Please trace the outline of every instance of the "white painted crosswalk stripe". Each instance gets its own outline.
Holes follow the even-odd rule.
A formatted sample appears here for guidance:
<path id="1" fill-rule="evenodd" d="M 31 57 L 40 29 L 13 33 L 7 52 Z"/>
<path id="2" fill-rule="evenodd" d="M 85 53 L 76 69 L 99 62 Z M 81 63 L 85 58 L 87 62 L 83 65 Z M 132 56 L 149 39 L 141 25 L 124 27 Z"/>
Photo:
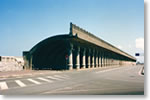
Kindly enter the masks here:
<path id="1" fill-rule="evenodd" d="M 5 82 L 0 82 L 0 90 L 4 90 L 8 89 L 7 83 Z"/>
<path id="2" fill-rule="evenodd" d="M 15 80 L 16 83 L 21 87 L 25 87 L 26 86 L 23 82 L 19 80 Z"/>
<path id="3" fill-rule="evenodd" d="M 27 87 L 29 83 L 27 81 L 33 82 L 31 83 L 34 84 L 32 83 L 37 84 L 41 84 L 45 82 L 54 83 L 52 82 L 64 80 L 67 79 L 71 78 L 70 77 L 66 75 L 53 75 L 51 76 L 39 77 L 33 78 L 35 79 L 29 78 L 27 78 L 24 80 L 23 81 L 18 79 L 11 81 L 5 82 L 7 81 L 1 81 L 0 84 L 0 90 L 4 90 L 19 87 L 17 86 L 22 87 Z M 13 82 L 13 84 L 16 83 L 16 85 L 12 85 Z"/>
<path id="4" fill-rule="evenodd" d="M 54 81 L 50 80 L 40 77 L 36 78 L 39 79 L 43 81 L 50 82 L 50 83 Z"/>
<path id="5" fill-rule="evenodd" d="M 53 75 L 56 77 L 65 79 L 69 79 L 69 77 L 62 76 L 58 75 Z"/>
<path id="6" fill-rule="evenodd" d="M 63 80 L 56 77 L 48 76 L 46 77 L 51 79 L 58 80 Z"/>
<path id="7" fill-rule="evenodd" d="M 37 84 L 41 84 L 41 83 L 32 79 L 26 79 L 29 80 L 29 81 L 34 83 Z"/>

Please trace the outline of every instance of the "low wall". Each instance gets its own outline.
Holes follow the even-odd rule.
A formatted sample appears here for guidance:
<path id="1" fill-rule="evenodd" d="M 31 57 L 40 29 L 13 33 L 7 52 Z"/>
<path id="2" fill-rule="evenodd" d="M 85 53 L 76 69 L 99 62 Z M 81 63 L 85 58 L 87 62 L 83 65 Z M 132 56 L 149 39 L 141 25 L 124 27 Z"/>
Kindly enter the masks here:
<path id="1" fill-rule="evenodd" d="M 18 71 L 23 70 L 24 62 L 22 57 L 6 56 L 0 56 L 1 60 L 0 58 L 0 72 L 7 71 Z"/>

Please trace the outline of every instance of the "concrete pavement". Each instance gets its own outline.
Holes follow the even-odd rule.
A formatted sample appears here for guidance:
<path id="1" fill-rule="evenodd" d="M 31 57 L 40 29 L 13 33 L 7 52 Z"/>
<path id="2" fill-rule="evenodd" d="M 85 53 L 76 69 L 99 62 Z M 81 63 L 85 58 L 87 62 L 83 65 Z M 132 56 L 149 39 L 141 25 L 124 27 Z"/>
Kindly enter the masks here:
<path id="1" fill-rule="evenodd" d="M 70 95 L 76 94 L 80 95 L 81 94 L 85 95 L 86 94 L 105 94 L 103 95 L 112 94 L 125 94 L 144 94 L 144 75 L 139 75 L 139 71 L 141 71 L 142 67 L 143 66 L 126 66 L 122 67 L 118 67 L 101 69 L 86 70 L 82 70 L 76 71 L 77 70 L 69 71 L 64 71 L 59 73 L 55 73 L 37 74 L 33 76 L 23 76 L 15 78 L 15 77 L 3 79 L 0 80 L 0 94 L 42 94 L 46 95 L 53 94 L 72 94 Z"/>

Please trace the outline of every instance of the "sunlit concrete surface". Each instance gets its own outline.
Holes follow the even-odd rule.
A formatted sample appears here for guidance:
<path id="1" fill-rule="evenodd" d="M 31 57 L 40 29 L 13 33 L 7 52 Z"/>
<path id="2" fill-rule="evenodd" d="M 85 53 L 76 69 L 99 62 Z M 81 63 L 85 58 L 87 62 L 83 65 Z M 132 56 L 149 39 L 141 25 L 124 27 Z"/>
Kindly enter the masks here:
<path id="1" fill-rule="evenodd" d="M 6 95 L 13 94 L 40 94 L 44 95 L 57 94 L 76 94 L 80 95 L 89 94 L 95 94 L 108 95 L 106 94 L 113 95 L 143 95 L 144 93 L 144 75 L 139 74 L 141 71 L 143 66 L 139 65 L 137 66 L 118 66 L 110 68 L 95 68 L 79 70 L 60 71 L 60 73 L 52 73 L 54 74 L 49 73 L 43 74 L 39 74 L 32 76 L 23 76 L 18 78 L 12 77 L 14 78 L 7 78 L 0 80 L 0 94 L 3 95 L 8 94 Z"/>

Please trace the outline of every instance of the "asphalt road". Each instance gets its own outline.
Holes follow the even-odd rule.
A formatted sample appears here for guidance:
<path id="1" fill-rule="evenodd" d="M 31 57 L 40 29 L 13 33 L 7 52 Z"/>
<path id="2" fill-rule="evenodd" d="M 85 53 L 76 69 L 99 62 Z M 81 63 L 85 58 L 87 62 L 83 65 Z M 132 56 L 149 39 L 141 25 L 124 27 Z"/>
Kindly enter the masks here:
<path id="1" fill-rule="evenodd" d="M 144 95 L 144 75 L 140 75 L 139 73 L 143 66 L 123 66 L 125 67 L 104 68 L 105 69 L 100 68 L 94 69 L 82 70 L 76 71 L 78 70 L 68 71 L 64 71 L 57 73 L 50 73 L 31 76 L 23 76 L 11 78 L 0 79 L 0 94 L 3 95 L 18 94 L 16 95 L 23 94 L 34 94 L 51 95 L 49 94 L 55 95 L 57 94 L 61 95 L 65 94 L 66 95 L 70 94 L 73 95 Z"/>

